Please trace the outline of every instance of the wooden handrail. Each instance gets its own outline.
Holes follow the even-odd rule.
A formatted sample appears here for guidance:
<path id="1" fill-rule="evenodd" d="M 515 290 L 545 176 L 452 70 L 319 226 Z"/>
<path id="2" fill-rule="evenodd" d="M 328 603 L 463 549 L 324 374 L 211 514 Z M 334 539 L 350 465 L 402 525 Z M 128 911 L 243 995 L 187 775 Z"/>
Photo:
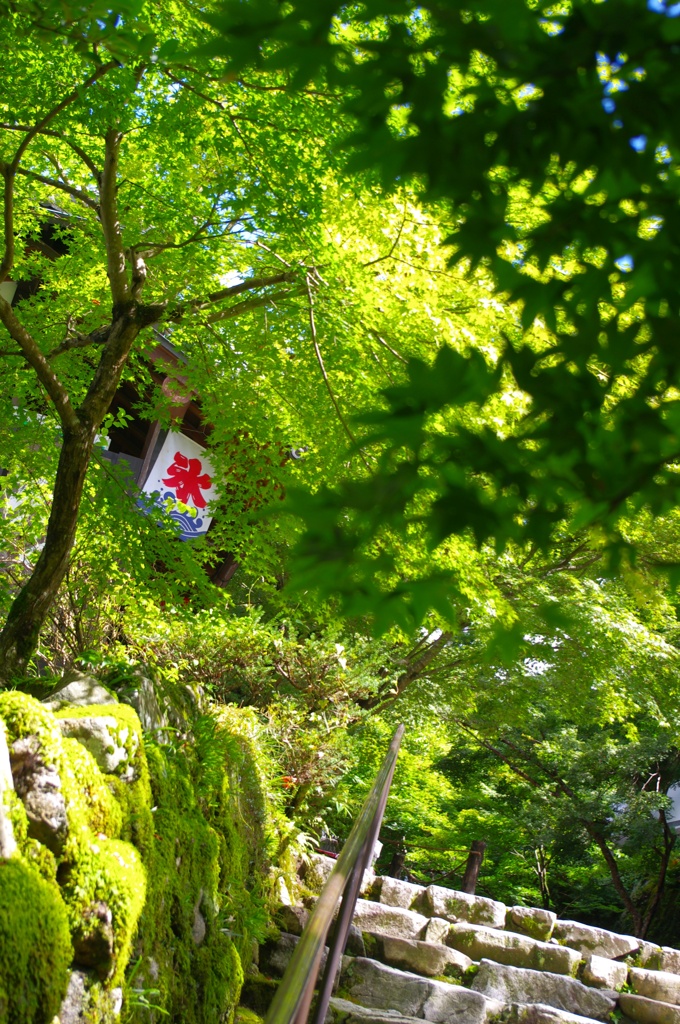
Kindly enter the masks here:
<path id="1" fill-rule="evenodd" d="M 317 980 L 326 939 L 341 896 L 343 901 L 339 911 L 315 1014 L 315 1022 L 324 1020 L 336 974 L 344 949 L 365 868 L 369 866 L 386 804 L 404 729 L 400 724 L 393 737 L 384 761 L 351 832 L 319 897 L 308 922 L 298 942 L 266 1017 L 265 1024 L 306 1024 Z"/>

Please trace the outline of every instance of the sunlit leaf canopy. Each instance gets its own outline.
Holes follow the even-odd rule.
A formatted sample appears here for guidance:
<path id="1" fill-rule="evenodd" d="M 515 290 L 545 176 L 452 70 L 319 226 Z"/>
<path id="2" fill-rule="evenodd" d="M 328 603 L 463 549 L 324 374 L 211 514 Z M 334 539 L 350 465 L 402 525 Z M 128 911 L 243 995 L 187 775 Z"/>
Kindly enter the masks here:
<path id="1" fill-rule="evenodd" d="M 372 169 L 388 187 L 416 179 L 430 201 L 451 204 L 453 263 L 469 269 L 482 265 L 491 273 L 502 298 L 517 308 L 523 332 L 504 332 L 496 359 L 472 360 L 442 349 L 435 362 L 411 364 L 408 385 L 386 392 L 388 407 L 371 427 L 383 447 L 378 466 L 363 483 L 347 483 L 325 493 L 305 513 L 309 530 L 301 553 L 314 580 L 313 563 L 323 556 L 343 565 L 358 552 L 356 573 L 345 573 L 347 594 L 358 587 L 374 600 L 372 579 L 378 566 L 365 556 L 387 522 L 402 536 L 405 518 L 415 520 L 414 496 L 428 491 L 427 529 L 433 545 L 461 532 L 502 547 L 511 540 L 548 546 L 556 522 L 566 519 L 576 528 L 596 523 L 613 553 L 626 546 L 619 518 L 642 505 L 658 514 L 676 505 L 678 494 L 678 289 L 677 285 L 679 84 L 680 20 L 676 7 L 636 0 L 579 0 L 567 4 L 500 0 L 460 3 L 370 2 L 345 5 L 292 0 L 288 3 L 224 3 L 210 20 L 218 32 L 210 48 L 235 68 L 256 57 L 264 67 L 292 69 L 293 88 L 320 77 L 344 92 L 353 130 L 346 144 L 350 167 Z M 510 431 L 487 417 L 449 417 L 443 431 L 439 415 L 472 406 L 482 411 L 510 379 L 527 399 Z"/>

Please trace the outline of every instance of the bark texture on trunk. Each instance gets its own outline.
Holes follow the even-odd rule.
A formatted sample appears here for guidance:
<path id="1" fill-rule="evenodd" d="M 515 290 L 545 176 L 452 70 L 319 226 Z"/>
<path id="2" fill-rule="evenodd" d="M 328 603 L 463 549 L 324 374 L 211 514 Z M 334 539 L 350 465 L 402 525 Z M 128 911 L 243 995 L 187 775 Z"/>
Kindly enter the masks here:
<path id="1" fill-rule="evenodd" d="M 462 892 L 474 895 L 480 870 L 482 864 L 487 843 L 481 840 L 474 840 L 471 844 L 461 888 Z"/>

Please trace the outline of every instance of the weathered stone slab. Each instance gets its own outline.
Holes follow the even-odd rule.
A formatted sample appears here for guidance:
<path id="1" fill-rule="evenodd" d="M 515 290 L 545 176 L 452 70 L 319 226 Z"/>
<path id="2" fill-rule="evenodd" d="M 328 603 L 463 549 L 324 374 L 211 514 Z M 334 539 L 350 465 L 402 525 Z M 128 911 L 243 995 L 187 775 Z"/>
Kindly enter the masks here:
<path id="1" fill-rule="evenodd" d="M 422 1024 L 421 1019 L 403 1016 L 395 1011 L 387 1009 L 368 1008 L 341 998 L 331 998 L 325 1024 L 377 1024 Z"/>
<path id="2" fill-rule="evenodd" d="M 632 936 L 619 934 L 606 930 L 582 924 L 578 922 L 565 920 L 558 920 L 555 925 L 552 936 L 584 954 L 592 953 L 596 955 L 611 959 L 616 959 L 637 951 L 639 947 L 639 940 Z"/>
<path id="3" fill-rule="evenodd" d="M 538 940 L 547 941 L 551 937 L 556 919 L 556 914 L 550 911 L 538 908 L 531 908 L 515 906 L 507 908 L 505 926 L 507 930 L 527 935 Z"/>
<path id="4" fill-rule="evenodd" d="M 306 862 L 303 876 L 305 884 L 312 892 L 319 893 L 326 883 L 336 863 L 335 859 L 326 855 L 312 852 L 306 855 Z M 364 873 L 360 892 L 365 894 L 375 882 L 375 874 L 372 868 L 368 868 Z"/>
<path id="5" fill-rule="evenodd" d="M 451 926 L 450 922 L 442 918 L 433 917 L 428 920 L 423 937 L 424 940 L 430 943 L 439 943 L 444 944 Z"/>
<path id="6" fill-rule="evenodd" d="M 472 960 L 463 953 L 445 946 L 412 939 L 403 939 L 377 935 L 368 938 L 371 957 L 396 968 L 430 977 L 446 976 L 461 977 L 472 964 Z"/>
<path id="7" fill-rule="evenodd" d="M 584 984 L 592 987 L 619 991 L 626 982 L 628 974 L 628 968 L 626 964 L 591 954 L 585 957 L 585 963 L 581 978 Z"/>
<path id="8" fill-rule="evenodd" d="M 497 964 L 485 959 L 481 964 L 472 986 L 473 990 L 506 1003 L 541 1003 L 599 1021 L 606 1021 L 616 1004 L 616 994 L 586 987 L 576 979 L 552 973 L 518 968 Z"/>
<path id="9" fill-rule="evenodd" d="M 658 969 L 669 973 L 680 974 L 680 950 L 669 947 L 662 946 Z"/>
<path id="10" fill-rule="evenodd" d="M 16 853 L 17 845 L 8 809 L 9 803 L 9 797 L 5 798 L 5 794 L 13 791 L 14 787 L 4 722 L 0 718 L 0 859 L 8 859 Z"/>
<path id="11" fill-rule="evenodd" d="M 10 764 L 16 792 L 23 802 L 29 822 L 29 835 L 48 847 L 55 855 L 60 856 L 63 852 L 68 834 L 68 821 L 61 779 L 55 767 L 46 760 L 41 743 L 37 736 L 28 736 L 16 739 L 9 749 Z"/>
<path id="12" fill-rule="evenodd" d="M 420 911 L 425 891 L 425 887 L 386 876 L 378 880 L 380 888 L 379 900 L 382 904 Z"/>
<path id="13" fill-rule="evenodd" d="M 639 948 L 635 965 L 652 970 L 661 970 L 662 949 L 659 945 L 643 940 L 639 940 Z"/>
<path id="14" fill-rule="evenodd" d="M 415 912 L 398 907 L 386 906 L 382 904 L 360 899 L 357 903 L 353 922 L 362 931 L 387 935 L 399 938 L 416 939 L 422 936 L 428 923 L 428 918 Z"/>
<path id="15" fill-rule="evenodd" d="M 680 1024 L 680 1007 L 668 1003 L 656 1001 L 642 996 L 629 993 L 621 993 L 619 999 L 620 1008 L 627 1018 L 641 1024 Z"/>
<path id="16" fill-rule="evenodd" d="M 454 984 L 422 978 L 418 975 L 397 970 L 366 958 L 346 958 L 343 962 L 340 984 L 341 989 L 349 998 L 369 1007 L 389 1007 L 406 1016 L 420 1018 L 440 1024 L 485 1024 L 487 1016 L 487 1001 L 481 994 Z"/>
<path id="17" fill-rule="evenodd" d="M 592 1019 L 544 1004 L 529 1004 L 513 1003 L 503 1015 L 503 1024 L 593 1024 Z"/>
<path id="18" fill-rule="evenodd" d="M 125 780 L 131 780 L 135 772 L 130 762 L 130 755 L 135 753 L 139 742 L 138 733 L 131 732 L 126 725 L 121 725 L 113 716 L 107 715 L 70 718 L 60 718 L 56 721 L 64 736 L 78 740 L 93 756 L 102 772 L 118 775 Z"/>
<path id="19" fill-rule="evenodd" d="M 282 932 L 277 940 L 266 941 L 260 948 L 259 955 L 259 965 L 262 972 L 269 975 L 283 976 L 300 937 Z M 324 970 L 327 954 L 326 946 L 322 955 L 320 971 Z"/>
<path id="20" fill-rule="evenodd" d="M 425 892 L 424 909 L 428 916 L 444 918 L 452 922 L 466 922 L 498 928 L 503 928 L 505 924 L 506 906 L 500 902 L 437 886 L 428 886 Z"/>
<path id="21" fill-rule="evenodd" d="M 653 1000 L 680 1005 L 680 976 L 672 973 L 633 967 L 629 970 L 629 982 L 635 993 Z"/>
<path id="22" fill-rule="evenodd" d="M 572 976 L 576 973 L 581 957 L 578 952 L 565 946 L 542 942 L 521 934 L 480 926 L 460 923 L 451 925 L 446 939 L 447 945 L 459 950 L 477 962 L 485 958 L 501 964 Z"/>
<path id="23" fill-rule="evenodd" d="M 73 670 L 63 677 L 61 687 L 48 698 L 42 705 L 51 711 L 56 711 L 67 705 L 83 706 L 112 704 L 118 701 L 117 696 L 105 688 L 95 677 Z"/>
<path id="24" fill-rule="evenodd" d="M 281 930 L 290 934 L 300 936 L 309 919 L 310 913 L 307 909 L 301 906 L 288 906 L 284 904 L 277 909 L 274 918 L 276 924 Z"/>

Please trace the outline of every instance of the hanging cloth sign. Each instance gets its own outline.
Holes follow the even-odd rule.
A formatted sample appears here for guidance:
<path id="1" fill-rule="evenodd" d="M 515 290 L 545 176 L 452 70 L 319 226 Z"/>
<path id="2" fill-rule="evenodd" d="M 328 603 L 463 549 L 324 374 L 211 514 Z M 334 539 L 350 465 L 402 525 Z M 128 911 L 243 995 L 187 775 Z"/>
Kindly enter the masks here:
<path id="1" fill-rule="evenodd" d="M 181 511 L 176 507 L 170 507 L 169 515 L 180 527 L 182 539 L 188 539 L 206 533 L 213 517 L 205 511 L 209 502 L 216 499 L 217 493 L 214 483 L 215 474 L 203 448 L 182 433 L 169 431 L 142 489 L 146 494 L 158 496 L 159 503 L 180 502 L 188 507 L 188 511 Z"/>

